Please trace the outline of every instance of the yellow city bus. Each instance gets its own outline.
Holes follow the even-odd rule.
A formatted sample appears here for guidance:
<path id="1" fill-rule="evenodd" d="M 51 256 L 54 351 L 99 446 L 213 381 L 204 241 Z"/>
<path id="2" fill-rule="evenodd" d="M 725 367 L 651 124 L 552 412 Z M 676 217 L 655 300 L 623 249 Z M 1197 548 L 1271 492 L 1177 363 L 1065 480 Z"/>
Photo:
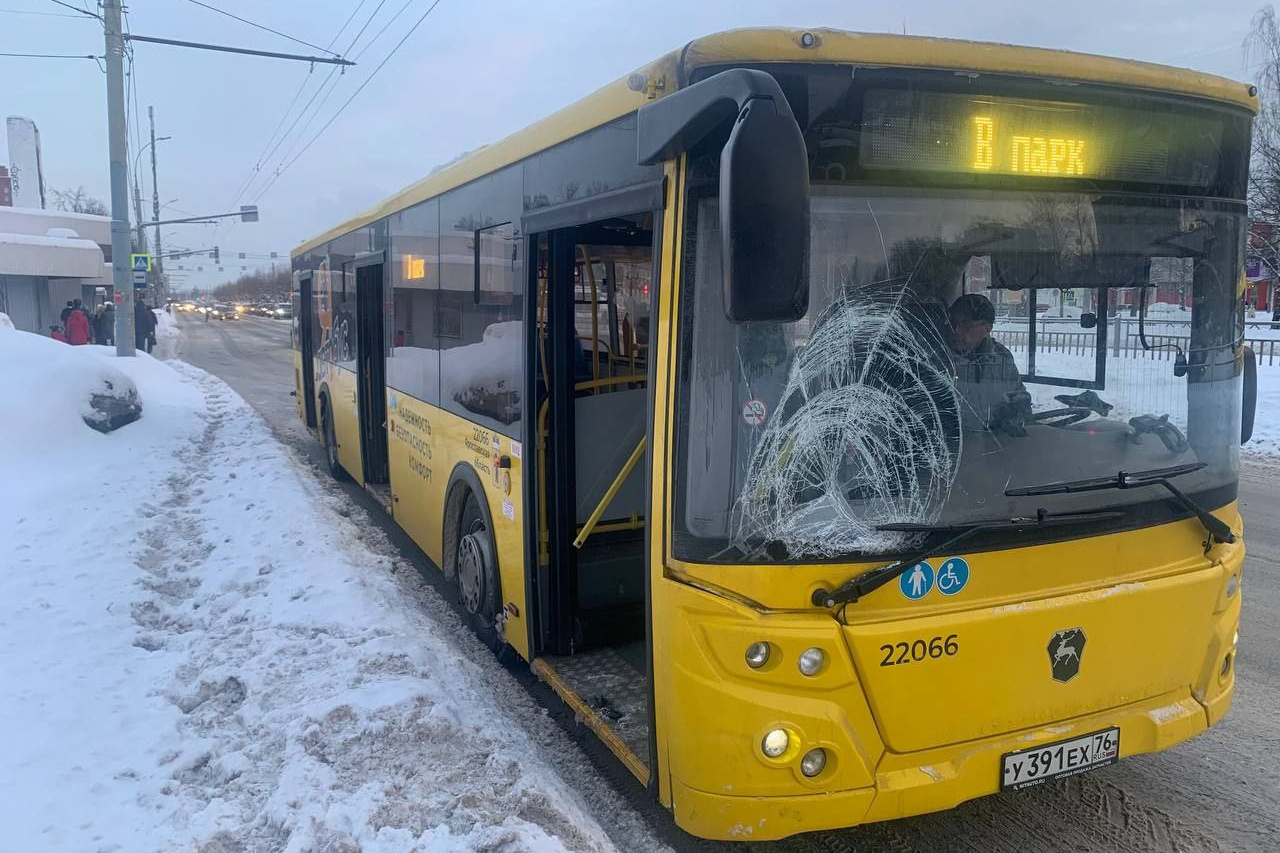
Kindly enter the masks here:
<path id="1" fill-rule="evenodd" d="M 740 30 L 699 39 L 504 140 L 476 151 L 293 252 L 298 413 L 325 444 L 331 471 L 369 489 L 456 587 L 481 636 L 514 649 L 583 719 L 685 831 L 707 838 L 757 840 L 941 810 L 982 795 L 1018 790 L 1182 743 L 1222 718 L 1232 697 L 1244 547 L 1237 497 L 1239 447 L 1253 427 L 1252 356 L 1243 345 L 1242 275 L 1253 87 L 1204 74 L 1109 58 L 1002 45 L 821 30 Z"/>

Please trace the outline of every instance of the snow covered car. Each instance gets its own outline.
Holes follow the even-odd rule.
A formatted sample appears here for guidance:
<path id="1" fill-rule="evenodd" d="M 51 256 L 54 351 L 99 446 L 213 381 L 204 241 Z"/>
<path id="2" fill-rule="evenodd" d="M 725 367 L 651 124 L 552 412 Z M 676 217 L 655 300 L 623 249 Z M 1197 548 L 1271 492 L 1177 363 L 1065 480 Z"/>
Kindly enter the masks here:
<path id="1" fill-rule="evenodd" d="M 103 347 L 71 346 L 50 338 L 16 330 L 4 314 L 0 314 L 0 363 L 18 368 L 0 373 L 0 418 L 7 418 L 6 405 L 22 406 L 22 400 L 41 399 L 41 420 L 49 422 L 50 431 L 77 418 L 95 430 L 106 434 L 141 417 L 142 405 L 134 381 L 110 363 L 115 353 Z"/>

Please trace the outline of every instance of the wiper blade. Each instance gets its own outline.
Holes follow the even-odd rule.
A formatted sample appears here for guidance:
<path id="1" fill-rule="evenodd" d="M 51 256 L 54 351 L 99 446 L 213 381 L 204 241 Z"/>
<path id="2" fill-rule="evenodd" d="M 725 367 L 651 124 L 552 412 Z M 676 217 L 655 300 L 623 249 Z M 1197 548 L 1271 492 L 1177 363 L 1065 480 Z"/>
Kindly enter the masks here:
<path id="1" fill-rule="evenodd" d="M 816 589 L 810 598 L 816 607 L 830 608 L 853 602 L 897 578 L 927 557 L 943 552 L 980 532 L 994 530 L 1020 531 L 1024 529 L 1113 520 L 1124 517 L 1126 513 L 1120 510 L 1062 513 L 1057 515 L 1040 508 L 1034 517 L 1010 517 L 952 524 L 936 524 L 900 523 L 876 525 L 878 531 L 954 534 L 942 542 L 922 549 L 901 560 L 857 575 L 833 590 Z"/>
<path id="2" fill-rule="evenodd" d="M 1036 496 L 1106 490 L 1121 490 L 1159 485 L 1163 487 L 1186 509 L 1194 514 L 1213 539 L 1221 543 L 1235 543 L 1236 537 L 1227 524 L 1193 501 L 1171 482 L 1171 478 L 1201 470 L 1207 466 L 1203 461 L 1138 472 L 1119 471 L 1113 476 L 1054 482 L 1032 486 L 1007 489 L 1004 494 L 1009 497 Z"/>
<path id="3" fill-rule="evenodd" d="M 1170 478 L 1201 470 L 1207 466 L 1203 461 L 1138 472 L 1127 472 L 1121 471 L 1114 475 L 1103 477 L 1057 481 L 1031 486 L 1008 489 L 1003 493 L 1007 496 L 1034 496 L 1104 490 L 1133 488 L 1157 483 L 1162 479 Z"/>

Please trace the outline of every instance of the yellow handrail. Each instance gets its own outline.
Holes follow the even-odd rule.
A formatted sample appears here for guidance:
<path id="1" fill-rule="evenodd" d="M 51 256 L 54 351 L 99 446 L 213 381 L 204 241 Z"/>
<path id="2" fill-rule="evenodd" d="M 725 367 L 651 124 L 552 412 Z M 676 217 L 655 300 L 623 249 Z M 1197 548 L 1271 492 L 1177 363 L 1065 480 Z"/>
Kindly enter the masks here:
<path id="1" fill-rule="evenodd" d="M 589 517 L 573 543 L 575 548 L 580 549 L 595 528 L 599 520 L 638 462 L 643 455 L 647 441 L 647 436 L 642 436 L 637 446 L 609 487 Z"/>

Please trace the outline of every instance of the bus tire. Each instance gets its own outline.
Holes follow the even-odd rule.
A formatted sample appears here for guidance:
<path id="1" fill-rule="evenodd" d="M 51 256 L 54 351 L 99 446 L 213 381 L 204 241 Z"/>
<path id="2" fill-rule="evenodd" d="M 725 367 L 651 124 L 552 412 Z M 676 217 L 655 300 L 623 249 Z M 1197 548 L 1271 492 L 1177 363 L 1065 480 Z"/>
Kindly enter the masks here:
<path id="1" fill-rule="evenodd" d="M 501 600 L 500 580 L 492 531 L 488 518 L 475 492 L 467 485 L 457 485 L 455 499 L 457 526 L 451 529 L 452 545 L 451 551 L 452 563 L 447 570 L 452 577 L 457 588 L 460 602 L 481 639 L 492 648 L 499 648 L 503 641 L 497 622 Z"/>
<path id="2" fill-rule="evenodd" d="M 338 449 L 328 394 L 322 394 L 320 398 L 320 413 L 322 440 L 328 471 L 334 479 L 341 482 L 350 479 L 338 458 Z"/>

